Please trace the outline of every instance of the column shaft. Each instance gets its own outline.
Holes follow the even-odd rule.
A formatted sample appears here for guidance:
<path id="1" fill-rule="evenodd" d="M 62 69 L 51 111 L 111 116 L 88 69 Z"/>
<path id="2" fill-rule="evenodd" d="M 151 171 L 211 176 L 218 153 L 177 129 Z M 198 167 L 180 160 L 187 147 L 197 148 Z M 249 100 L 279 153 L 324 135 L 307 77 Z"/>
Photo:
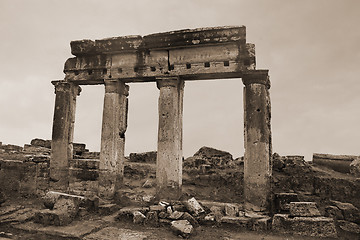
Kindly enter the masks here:
<path id="1" fill-rule="evenodd" d="M 55 86 L 55 93 L 56 93 L 52 135 L 50 169 L 50 186 L 53 190 L 68 191 L 69 181 L 68 166 L 69 168 L 69 159 L 72 159 L 73 153 L 73 138 L 75 117 L 76 97 L 81 91 L 80 87 L 74 84 L 67 82 L 53 82 Z"/>
<path id="2" fill-rule="evenodd" d="M 270 107 L 269 82 L 267 74 L 263 72 L 259 75 L 257 71 L 244 75 L 243 80 L 245 85 L 244 90 L 244 131 L 245 139 L 244 143 L 245 147 L 244 166 L 244 187 L 245 207 L 257 211 L 268 210 L 270 206 L 269 204 L 271 191 L 271 173 L 272 173 L 270 161 L 271 161 L 271 128 L 270 121 L 271 111 Z"/>
<path id="3" fill-rule="evenodd" d="M 114 80 L 105 80 L 105 90 L 102 127 L 100 156 L 99 175 L 99 196 L 106 198 L 111 199 L 116 191 L 120 186 L 122 184 L 125 158 L 124 154 L 125 144 L 125 133 L 127 126 L 127 106 L 128 86 L 122 82 Z"/>
<path id="4" fill-rule="evenodd" d="M 157 80 L 157 85 L 160 90 L 159 101 L 158 105 L 159 115 L 158 141 L 157 158 L 157 168 L 156 172 L 157 186 L 157 193 L 158 197 L 174 198 L 178 198 L 181 193 L 182 181 L 182 114 L 184 81 L 177 78 L 167 78 Z"/>

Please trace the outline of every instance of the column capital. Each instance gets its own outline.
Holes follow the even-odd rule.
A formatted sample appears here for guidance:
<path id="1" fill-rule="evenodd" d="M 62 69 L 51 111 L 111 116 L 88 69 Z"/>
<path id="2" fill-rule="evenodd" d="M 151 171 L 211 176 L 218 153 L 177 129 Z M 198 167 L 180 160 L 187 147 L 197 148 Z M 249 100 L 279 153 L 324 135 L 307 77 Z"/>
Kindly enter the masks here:
<path id="1" fill-rule="evenodd" d="M 269 90 L 270 86 L 270 81 L 268 73 L 268 70 L 247 70 L 242 72 L 242 80 L 244 85 L 246 86 L 252 84 L 261 84 L 265 85 Z"/>
<path id="2" fill-rule="evenodd" d="M 163 87 L 177 87 L 185 81 L 180 81 L 179 77 L 175 76 L 171 76 L 173 77 L 166 77 L 156 78 L 157 88 L 159 89 Z"/>
<path id="3" fill-rule="evenodd" d="M 127 96 L 129 95 L 129 85 L 127 85 L 123 82 L 118 80 L 104 80 L 105 88 L 105 92 L 108 93 L 118 93 Z"/>
<path id="4" fill-rule="evenodd" d="M 66 82 L 68 81 L 59 80 L 61 81 L 54 81 L 50 82 L 54 85 L 55 89 L 55 92 L 53 93 L 57 94 L 59 92 L 65 92 L 73 90 L 75 95 L 79 96 L 82 90 L 80 86 L 71 82 Z"/>

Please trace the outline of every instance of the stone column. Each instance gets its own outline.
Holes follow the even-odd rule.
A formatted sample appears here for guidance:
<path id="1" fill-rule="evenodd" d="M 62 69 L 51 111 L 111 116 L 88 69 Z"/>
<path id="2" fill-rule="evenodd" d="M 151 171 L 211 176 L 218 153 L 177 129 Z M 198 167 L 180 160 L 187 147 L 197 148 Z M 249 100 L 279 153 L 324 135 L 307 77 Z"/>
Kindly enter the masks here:
<path id="1" fill-rule="evenodd" d="M 75 116 L 76 98 L 80 93 L 81 89 L 79 86 L 69 82 L 61 81 L 53 81 L 56 96 L 55 101 L 52 136 L 50 168 L 50 189 L 68 192 L 69 180 L 69 175 L 68 171 L 69 165 L 69 161 L 73 156 L 73 139 Z"/>
<path id="2" fill-rule="evenodd" d="M 159 114 L 158 139 L 157 158 L 157 168 L 156 172 L 157 188 L 157 197 L 174 199 L 179 197 L 181 193 L 182 181 L 182 117 L 184 81 L 175 77 L 163 78 L 157 80 L 157 86 L 160 91 L 158 106 Z"/>
<path id="3" fill-rule="evenodd" d="M 116 191 L 121 185 L 123 180 L 124 164 L 125 133 L 127 126 L 127 119 L 128 99 L 127 99 L 129 88 L 125 83 L 117 80 L 105 80 L 105 90 L 102 127 L 100 156 L 99 175 L 99 196 L 110 200 L 114 195 Z"/>
<path id="4" fill-rule="evenodd" d="M 271 127 L 270 123 L 271 113 L 270 97 L 269 93 L 270 83 L 268 75 L 268 70 L 251 70 L 244 72 L 242 79 L 245 86 L 244 89 L 244 131 L 245 139 L 244 143 L 245 147 L 244 164 L 244 187 L 245 207 L 250 210 L 260 211 L 269 210 L 271 193 L 271 173 L 272 175 L 271 162 L 272 147 L 271 140 Z"/>

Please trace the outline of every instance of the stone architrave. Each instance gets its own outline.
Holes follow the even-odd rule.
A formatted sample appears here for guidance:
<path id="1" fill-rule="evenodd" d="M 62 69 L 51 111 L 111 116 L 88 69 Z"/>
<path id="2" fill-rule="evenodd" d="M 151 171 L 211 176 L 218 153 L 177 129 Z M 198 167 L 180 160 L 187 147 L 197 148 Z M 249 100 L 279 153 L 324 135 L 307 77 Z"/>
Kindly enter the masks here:
<path id="1" fill-rule="evenodd" d="M 81 93 L 81 89 L 78 85 L 64 81 L 53 81 L 56 96 L 55 101 L 52 136 L 51 148 L 50 171 L 50 187 L 54 190 L 68 191 L 69 182 L 69 175 L 68 171 L 69 163 L 69 159 L 72 159 L 73 151 L 73 138 L 75 117 L 76 97 Z"/>
<path id="2" fill-rule="evenodd" d="M 99 196 L 111 199 L 114 195 L 115 191 L 119 188 L 122 183 L 124 172 L 124 164 L 125 158 L 124 154 L 125 142 L 125 133 L 127 126 L 127 119 L 128 99 L 127 99 L 129 88 L 124 82 L 116 80 L 105 80 L 105 90 L 102 127 L 100 156 L 99 173 Z"/>
<path id="3" fill-rule="evenodd" d="M 159 112 L 158 140 L 156 177 L 157 181 L 157 197 L 176 198 L 181 194 L 182 180 L 182 132 L 183 100 L 184 81 L 177 78 L 172 77 L 170 78 L 165 78 L 157 79 L 157 86 L 160 91 L 158 106 Z"/>
<path id="4" fill-rule="evenodd" d="M 271 134 L 271 127 L 270 122 L 271 114 L 270 97 L 269 93 L 270 83 L 267 70 L 251 70 L 244 71 L 242 79 L 245 86 L 244 89 L 244 134 L 245 138 L 244 143 L 245 147 L 244 164 L 244 187 L 245 207 L 250 210 L 260 211 L 268 209 L 269 205 L 271 189 L 270 181 L 272 171 L 270 162 L 272 153 Z"/>

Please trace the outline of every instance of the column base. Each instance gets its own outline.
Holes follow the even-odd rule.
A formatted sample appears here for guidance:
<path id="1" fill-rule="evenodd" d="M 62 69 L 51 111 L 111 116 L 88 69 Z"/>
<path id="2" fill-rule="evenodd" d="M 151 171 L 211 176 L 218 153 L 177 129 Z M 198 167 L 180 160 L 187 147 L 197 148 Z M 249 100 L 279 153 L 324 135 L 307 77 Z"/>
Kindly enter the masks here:
<path id="1" fill-rule="evenodd" d="M 68 193 L 69 189 L 69 169 L 67 168 L 51 168 L 50 166 L 50 175 L 49 188 L 52 190 L 59 191 L 64 193 Z"/>
<path id="2" fill-rule="evenodd" d="M 164 199 L 175 200 L 179 200 L 182 194 L 182 187 L 180 186 L 169 186 L 161 187 L 157 186 L 156 189 L 156 196 L 155 196 L 157 200 Z"/>
<path id="3" fill-rule="evenodd" d="M 119 174 L 116 173 L 108 170 L 99 170 L 98 189 L 98 195 L 100 198 L 107 199 L 113 199 L 117 189 L 119 189 L 121 182 L 122 184 L 122 180 L 119 175 Z"/>

